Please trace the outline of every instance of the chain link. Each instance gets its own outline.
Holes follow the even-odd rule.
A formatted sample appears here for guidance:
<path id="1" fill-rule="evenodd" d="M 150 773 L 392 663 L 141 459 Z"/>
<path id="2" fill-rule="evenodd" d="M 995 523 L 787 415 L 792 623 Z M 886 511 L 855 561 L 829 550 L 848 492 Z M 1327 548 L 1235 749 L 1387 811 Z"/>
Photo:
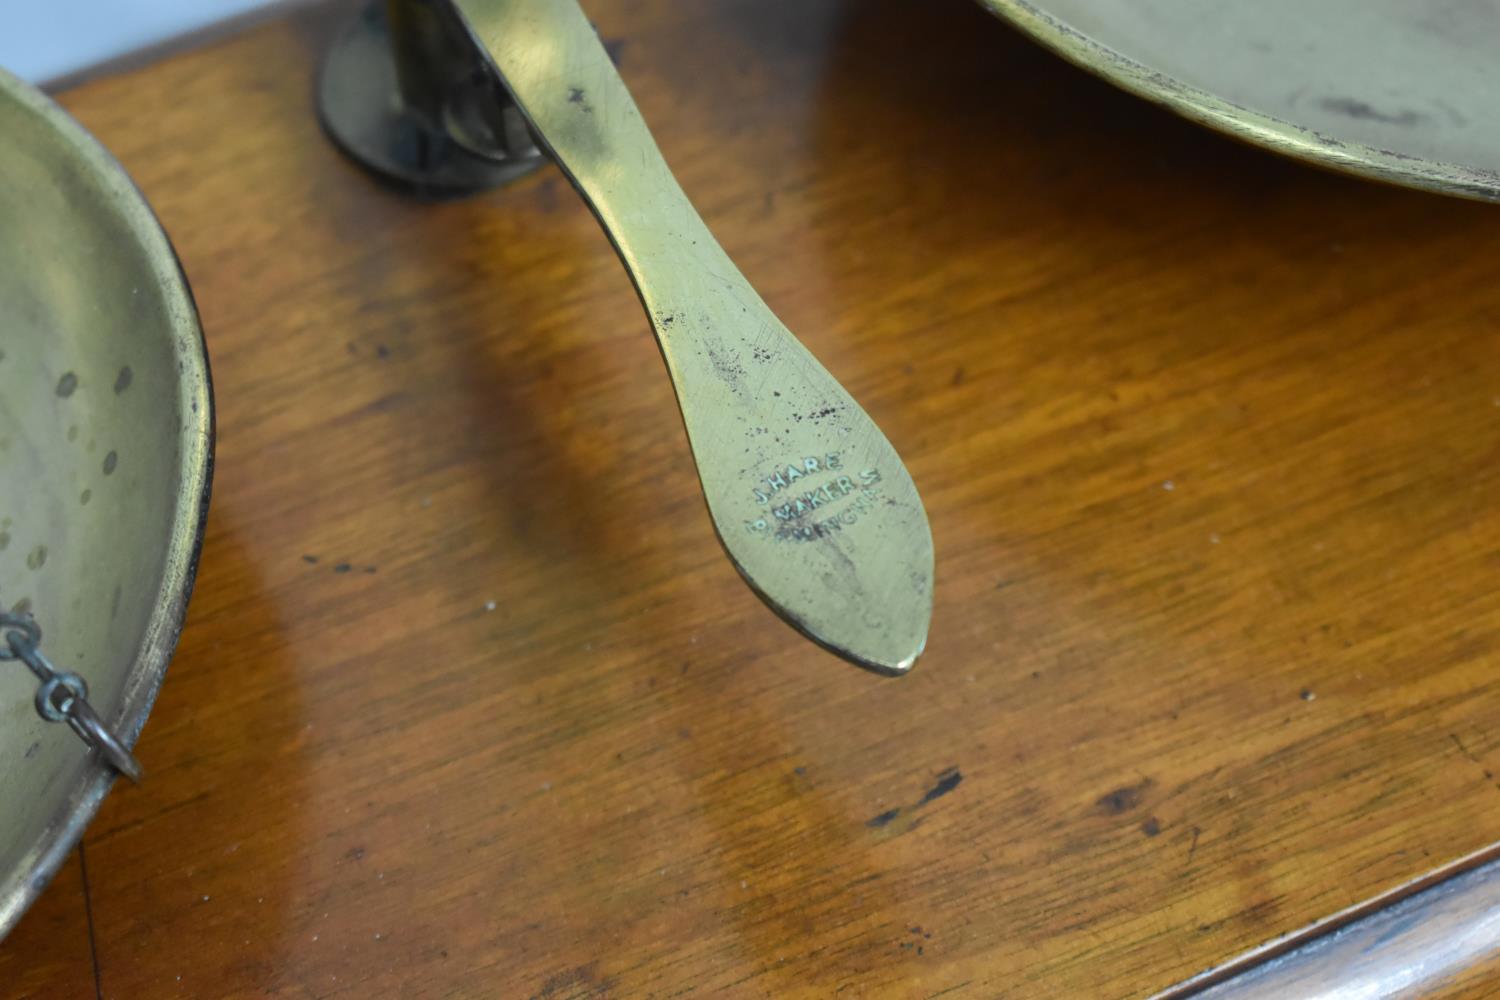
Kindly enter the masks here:
<path id="1" fill-rule="evenodd" d="M 42 630 L 30 615 L 0 612 L 0 661 L 20 660 L 29 668 L 40 682 L 34 705 L 38 713 L 47 722 L 64 722 L 89 746 L 99 751 L 111 766 L 137 783 L 143 774 L 140 763 L 104 723 L 87 700 L 88 690 L 86 681 L 77 674 L 57 670 L 40 649 Z"/>

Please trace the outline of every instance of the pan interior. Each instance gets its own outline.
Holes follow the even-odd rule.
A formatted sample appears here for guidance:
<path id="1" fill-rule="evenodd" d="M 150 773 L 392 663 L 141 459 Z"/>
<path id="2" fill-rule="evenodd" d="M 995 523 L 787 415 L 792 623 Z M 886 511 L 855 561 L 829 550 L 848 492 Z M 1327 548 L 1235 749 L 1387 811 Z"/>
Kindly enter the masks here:
<path id="1" fill-rule="evenodd" d="M 43 649 L 59 669 L 79 672 L 89 684 L 90 700 L 104 720 L 131 742 L 145 719 L 176 637 L 192 574 L 208 477 L 211 425 L 207 367 L 194 307 L 170 246 L 140 195 L 116 163 L 79 126 L 39 93 L 0 72 L 0 298 L 0 608 L 29 607 L 44 631 Z M 107 788 L 109 774 L 66 725 L 43 723 L 31 704 L 38 684 L 23 664 L 0 661 L 0 935 L 7 930 L 66 853 Z"/>

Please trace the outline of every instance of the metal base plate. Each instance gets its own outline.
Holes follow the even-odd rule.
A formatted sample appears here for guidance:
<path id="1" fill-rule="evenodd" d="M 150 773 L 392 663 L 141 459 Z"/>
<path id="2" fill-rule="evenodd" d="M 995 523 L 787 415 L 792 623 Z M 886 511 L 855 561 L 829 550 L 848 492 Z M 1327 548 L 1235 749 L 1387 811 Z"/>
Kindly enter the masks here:
<path id="1" fill-rule="evenodd" d="M 378 176 L 424 197 L 458 197 L 502 185 L 537 168 L 547 159 L 539 153 L 515 157 L 481 154 L 456 140 L 449 132 L 405 104 L 401 96 L 383 0 L 374 0 L 341 31 L 327 53 L 318 82 L 317 101 L 320 120 L 328 134 L 345 153 Z"/>

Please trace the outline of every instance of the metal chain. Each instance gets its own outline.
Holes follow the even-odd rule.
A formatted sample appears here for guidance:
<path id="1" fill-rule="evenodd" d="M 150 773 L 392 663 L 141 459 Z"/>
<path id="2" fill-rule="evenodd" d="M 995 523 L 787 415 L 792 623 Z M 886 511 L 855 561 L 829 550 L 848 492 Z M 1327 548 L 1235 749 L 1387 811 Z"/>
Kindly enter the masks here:
<path id="1" fill-rule="evenodd" d="M 89 746 L 98 750 L 112 767 L 138 783 L 144 773 L 141 765 L 115 734 L 106 726 L 87 700 L 88 687 L 83 678 L 76 674 L 57 670 L 39 649 L 42 631 L 31 615 L 0 612 L 0 661 L 18 660 L 26 665 L 41 683 L 34 701 L 38 714 L 47 722 L 64 722 Z"/>

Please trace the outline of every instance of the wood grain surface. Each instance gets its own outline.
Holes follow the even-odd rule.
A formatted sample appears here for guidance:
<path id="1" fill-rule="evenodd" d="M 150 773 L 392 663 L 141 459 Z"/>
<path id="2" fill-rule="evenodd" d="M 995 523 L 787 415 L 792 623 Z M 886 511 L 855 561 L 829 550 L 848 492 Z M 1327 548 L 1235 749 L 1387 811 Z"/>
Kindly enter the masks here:
<path id="1" fill-rule="evenodd" d="M 311 109 L 313 72 L 341 12 L 321 9 L 61 95 L 143 187 L 175 241 L 199 302 L 214 364 L 220 433 L 214 508 L 188 628 L 140 746 L 147 782 L 112 794 L 86 837 L 88 916 L 78 871 L 66 871 L 0 949 L 0 993 L 39 997 L 108 997 L 1143 997 L 1496 841 L 1500 818 L 1500 211 L 1326 175 L 1220 139 L 1120 94 L 1038 50 L 964 0 L 594 0 L 587 4 L 689 194 L 767 301 L 864 405 L 903 454 L 928 505 L 938 553 L 935 620 L 928 652 L 910 677 L 884 681 L 842 664 L 787 629 L 750 594 L 720 551 L 701 501 L 668 382 L 630 286 L 589 214 L 552 169 L 475 200 L 419 205 L 372 182 L 323 140 Z"/>

